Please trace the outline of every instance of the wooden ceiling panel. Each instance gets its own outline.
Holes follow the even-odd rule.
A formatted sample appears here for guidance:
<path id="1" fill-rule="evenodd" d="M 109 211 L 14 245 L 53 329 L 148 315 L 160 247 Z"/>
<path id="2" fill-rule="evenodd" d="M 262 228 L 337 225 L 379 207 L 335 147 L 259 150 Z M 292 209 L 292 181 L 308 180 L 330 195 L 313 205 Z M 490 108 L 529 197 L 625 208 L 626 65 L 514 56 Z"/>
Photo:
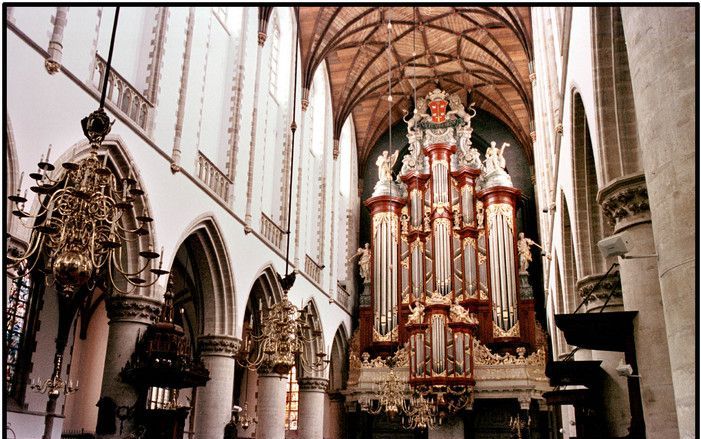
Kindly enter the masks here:
<path id="1" fill-rule="evenodd" d="M 338 137 L 346 118 L 352 114 L 355 124 L 359 167 L 363 166 L 373 145 L 388 127 L 388 72 L 391 63 L 392 92 L 393 96 L 392 123 L 396 123 L 413 105 L 414 86 L 417 96 L 423 96 L 438 86 L 451 93 L 459 92 L 465 100 L 469 88 L 478 107 L 495 115 L 508 125 L 526 149 L 527 156 L 531 159 L 529 129 L 532 112 L 532 94 L 528 76 L 531 57 L 530 12 L 528 7 L 421 7 L 299 7 L 304 88 L 309 88 L 316 67 L 326 61 L 329 67 L 334 117 L 334 138 Z M 389 59 L 387 50 L 388 20 L 392 23 Z"/>

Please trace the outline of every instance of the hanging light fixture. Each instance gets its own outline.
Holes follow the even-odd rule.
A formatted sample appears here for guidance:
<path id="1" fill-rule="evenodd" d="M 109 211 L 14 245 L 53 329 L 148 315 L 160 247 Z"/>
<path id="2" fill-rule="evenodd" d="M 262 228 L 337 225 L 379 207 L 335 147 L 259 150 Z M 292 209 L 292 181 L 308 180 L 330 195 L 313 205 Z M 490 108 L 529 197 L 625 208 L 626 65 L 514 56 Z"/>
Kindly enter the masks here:
<path id="1" fill-rule="evenodd" d="M 410 411 L 407 405 L 406 396 L 408 391 L 408 387 L 405 381 L 401 380 L 394 372 L 394 368 L 390 366 L 389 372 L 380 380 L 375 383 L 375 398 L 364 402 L 363 409 L 374 415 L 379 415 L 383 410 L 391 421 L 401 412 L 406 413 Z"/>
<path id="2" fill-rule="evenodd" d="M 242 366 L 255 370 L 263 368 L 285 376 L 297 363 L 306 371 L 324 371 L 328 366 L 325 352 L 317 352 L 315 358 L 309 358 L 305 353 L 305 346 L 318 340 L 321 333 L 311 329 L 306 320 L 307 314 L 306 307 L 298 308 L 288 299 L 288 292 L 295 282 L 296 273 L 289 271 L 290 236 L 294 155 L 294 143 L 296 128 L 296 99 L 297 81 L 299 26 L 296 28 L 293 98 L 292 103 L 291 144 L 287 223 L 287 239 L 285 261 L 285 276 L 277 276 L 283 291 L 282 300 L 265 309 L 261 309 L 262 314 L 259 332 L 254 334 L 253 326 L 244 341 L 244 346 L 237 359 Z"/>
<path id="3" fill-rule="evenodd" d="M 119 10 L 117 7 L 99 109 L 80 121 L 91 148 L 89 156 L 77 162 L 64 162 L 60 171 L 49 162 L 51 147 L 39 162 L 37 171 L 28 175 L 37 183 L 28 189 L 37 194 L 39 209 L 34 215 L 26 211 L 26 192 L 21 196 L 22 174 L 16 194 L 8 197 L 13 204 L 12 213 L 32 232 L 25 253 L 10 252 L 6 272 L 12 277 L 12 269 L 23 263 L 28 262 L 28 271 L 34 270 L 41 259 L 46 258 L 49 286 L 55 283 L 58 293 L 71 297 L 85 284 L 92 291 L 98 278 L 108 276 L 112 287 L 121 293 L 129 293 L 138 287 L 144 288 L 152 286 L 165 271 L 160 260 L 158 268 L 154 268 L 151 261 L 161 256 L 150 248 L 138 254 L 144 262 L 141 267 L 131 272 L 122 266 L 123 254 L 127 243 L 149 234 L 149 223 L 153 221 L 145 209 L 137 216 L 138 226 L 132 229 L 124 226 L 121 220 L 124 215 L 133 211 L 135 197 L 145 194 L 132 177 L 118 177 L 107 165 L 107 152 L 100 158 L 98 152 L 113 123 L 103 109 L 110 69 Z M 156 276 L 149 282 L 141 277 L 149 269 Z M 126 289 L 120 288 L 119 284 L 126 285 Z M 117 276 L 127 281 L 117 281 Z M 30 226 L 24 223 L 34 221 Z"/>
<path id="4" fill-rule="evenodd" d="M 69 394 L 78 390 L 78 383 L 66 382 L 61 378 L 63 355 L 73 320 L 81 304 L 101 281 L 106 292 L 130 293 L 136 289 L 150 287 L 167 271 L 162 269 L 162 258 L 157 268 L 153 268 L 153 260 L 161 257 L 151 247 L 138 253 L 144 263 L 131 273 L 122 266 L 127 244 L 138 240 L 149 233 L 149 225 L 153 220 L 145 209 L 136 216 L 138 227 L 130 228 L 122 224 L 124 215 L 134 211 L 136 197 L 145 194 L 131 174 L 125 178 L 119 177 L 107 165 L 107 152 L 101 158 L 98 153 L 113 123 L 104 110 L 107 87 L 120 8 L 116 7 L 99 108 L 81 121 L 83 132 L 90 144 L 90 153 L 88 157 L 77 162 L 64 162 L 60 171 L 50 162 L 51 145 L 39 162 L 37 171 L 28 175 L 36 182 L 28 189 L 37 194 L 38 210 L 33 214 L 26 211 L 27 191 L 22 194 L 22 172 L 16 194 L 8 197 L 12 204 L 12 212 L 31 232 L 28 246 L 24 253 L 12 248 L 7 255 L 6 274 L 11 278 L 36 270 L 47 277 L 47 285 L 54 285 L 58 294 L 58 323 L 52 376 L 48 380 L 33 379 L 29 388 L 40 393 L 48 393 L 43 439 L 51 438 L 57 402 L 60 393 Z M 141 276 L 148 271 L 155 276 L 150 282 Z M 16 270 L 21 266 L 27 269 Z M 46 268 L 41 267 L 40 260 Z"/>

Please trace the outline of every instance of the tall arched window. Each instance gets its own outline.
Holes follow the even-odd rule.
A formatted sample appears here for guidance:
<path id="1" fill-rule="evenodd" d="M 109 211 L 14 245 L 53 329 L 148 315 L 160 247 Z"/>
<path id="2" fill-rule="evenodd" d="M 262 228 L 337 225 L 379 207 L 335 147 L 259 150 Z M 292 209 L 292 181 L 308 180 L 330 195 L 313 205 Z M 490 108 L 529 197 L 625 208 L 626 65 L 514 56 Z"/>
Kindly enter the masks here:
<path id="1" fill-rule="evenodd" d="M 309 106 L 306 113 L 307 119 L 305 123 L 306 130 L 305 137 L 306 149 L 309 159 L 305 164 L 308 178 L 306 187 L 307 193 L 307 254 L 320 264 L 323 253 L 323 224 L 324 216 L 322 201 L 325 195 L 325 187 L 326 163 L 325 159 L 327 124 L 327 114 L 329 110 L 328 99 L 328 81 L 326 70 L 322 65 L 315 73 L 309 95 Z"/>
<path id="2" fill-rule="evenodd" d="M 192 46 L 193 58 L 203 63 L 191 63 L 191 78 L 202 88 L 193 90 L 192 102 L 199 108 L 198 150 L 220 170 L 226 171 L 229 155 L 229 135 L 232 82 L 234 78 L 234 66 L 237 60 L 236 52 L 242 20 L 241 8 L 226 8 L 227 13 L 223 15 L 219 8 L 196 8 L 193 34 L 195 39 Z"/>
<path id="3" fill-rule="evenodd" d="M 354 148 L 353 147 L 353 123 L 350 117 L 342 128 L 339 140 L 339 154 L 337 159 L 338 171 L 338 186 L 339 194 L 337 210 L 337 224 L 336 235 L 339 237 L 338 242 L 337 270 L 336 271 L 339 282 L 343 282 L 347 280 L 346 260 L 349 244 L 349 240 L 353 232 L 349 227 L 349 223 L 352 219 L 352 214 L 351 210 L 354 205 L 354 197 L 357 197 L 357 193 L 353 188 L 353 182 L 355 162 L 353 155 Z"/>
<path id="4" fill-rule="evenodd" d="M 298 427 L 299 397 L 299 388 L 297 378 L 296 368 L 294 366 L 290 371 L 287 378 L 286 383 L 287 394 L 286 395 L 285 418 L 285 431 L 296 431 Z"/>
<path id="5" fill-rule="evenodd" d="M 26 331 L 30 305 L 30 293 L 32 285 L 30 274 L 26 270 L 26 263 L 22 263 L 12 274 L 13 278 L 8 278 L 9 284 L 6 307 L 6 335 L 5 339 L 6 377 L 6 393 L 11 396 L 17 396 L 19 380 L 19 373 L 20 363 Z"/>
<path id="6" fill-rule="evenodd" d="M 267 81 L 263 75 L 262 91 L 267 86 L 263 110 L 258 112 L 259 123 L 263 134 L 261 143 L 264 149 L 263 171 L 260 177 L 263 190 L 261 194 L 261 209 L 264 215 L 263 223 L 267 218 L 281 228 L 284 217 L 283 206 L 288 190 L 280 190 L 287 187 L 289 175 L 284 171 L 288 163 L 291 146 L 290 124 L 291 118 L 292 77 L 294 60 L 295 40 L 294 20 L 290 8 L 274 8 L 268 27 L 268 38 L 264 48 L 263 68 L 267 70 Z"/>

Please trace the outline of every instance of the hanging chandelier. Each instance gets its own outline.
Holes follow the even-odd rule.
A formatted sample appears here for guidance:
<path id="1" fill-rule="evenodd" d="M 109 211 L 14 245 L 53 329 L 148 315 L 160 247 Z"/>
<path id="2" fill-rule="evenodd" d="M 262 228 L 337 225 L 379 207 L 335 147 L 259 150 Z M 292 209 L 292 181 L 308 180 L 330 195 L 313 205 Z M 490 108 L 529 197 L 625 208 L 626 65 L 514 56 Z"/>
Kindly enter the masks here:
<path id="1" fill-rule="evenodd" d="M 31 233 L 28 246 L 24 253 L 10 252 L 6 269 L 8 275 L 12 276 L 12 270 L 24 262 L 28 262 L 28 271 L 33 271 L 44 257 L 47 268 L 44 272 L 49 275 L 48 285 L 55 284 L 58 292 L 66 296 L 72 296 L 83 286 L 93 289 L 98 278 L 107 277 L 115 290 L 121 293 L 130 293 L 138 287 L 151 287 L 166 271 L 162 269 L 162 258 L 156 269 L 151 261 L 161 256 L 150 247 L 138 253 L 142 261 L 136 270 L 130 271 L 121 264 L 127 259 L 125 254 L 128 243 L 138 241 L 140 237 L 149 234 L 149 225 L 153 220 L 144 207 L 140 214 L 135 212 L 134 200 L 144 193 L 130 173 L 128 177 L 120 177 L 107 166 L 107 151 L 100 157 L 98 152 L 113 123 L 103 109 L 111 62 L 115 32 L 113 31 L 100 104 L 100 108 L 81 120 L 83 132 L 90 144 L 90 153 L 88 157 L 77 162 L 64 162 L 58 171 L 49 161 L 51 147 L 38 163 L 38 171 L 28 175 L 36 182 L 28 189 L 37 194 L 38 211 L 32 215 L 26 211 L 27 191 L 21 196 L 22 173 L 16 194 L 7 197 L 13 203 L 12 212 Z M 122 219 L 128 213 L 136 213 L 137 227 L 124 227 Z M 155 276 L 150 282 L 142 277 L 148 269 Z M 116 31 L 118 11 L 113 25 Z"/>
<path id="2" fill-rule="evenodd" d="M 383 379 L 375 383 L 375 399 L 367 401 L 363 404 L 363 408 L 371 414 L 377 415 L 384 411 L 391 421 L 401 412 L 406 413 L 410 411 L 407 405 L 406 398 L 408 387 L 405 381 L 401 380 L 395 373 L 392 366 L 389 371 Z"/>
<path id="3" fill-rule="evenodd" d="M 436 419 L 437 407 L 430 398 L 425 398 L 421 393 L 417 396 L 412 397 L 406 415 L 402 420 L 402 426 L 406 429 L 420 429 L 418 430 L 432 429 L 436 428 Z M 440 425 L 442 420 L 439 416 L 438 421 Z"/>
<path id="4" fill-rule="evenodd" d="M 321 335 L 321 331 L 313 330 L 306 321 L 307 313 L 306 307 L 298 308 L 289 300 L 288 293 L 295 281 L 296 273 L 289 271 L 290 237 L 294 161 L 294 143 L 296 128 L 296 102 L 298 55 L 295 43 L 295 52 L 291 129 L 291 144 L 287 222 L 287 238 L 285 260 L 285 276 L 277 276 L 283 291 L 282 300 L 263 310 L 260 305 L 261 319 L 258 331 L 254 332 L 253 320 L 251 323 L 251 331 L 246 335 L 243 348 L 237 359 L 242 366 L 255 370 L 262 369 L 286 376 L 297 364 L 306 372 L 320 372 L 326 369 L 329 363 L 323 351 L 317 352 L 313 358 L 306 354 L 305 347 L 317 341 Z M 297 27 L 296 42 L 299 42 L 299 27 Z"/>
<path id="5" fill-rule="evenodd" d="M 305 345 L 314 343 L 320 335 L 320 331 L 312 331 L 306 320 L 306 308 L 299 309 L 290 301 L 287 294 L 289 290 L 285 289 L 282 299 L 265 310 L 260 310 L 262 314 L 259 334 L 249 331 L 244 342 L 244 347 L 238 359 L 241 365 L 253 370 L 262 369 L 270 370 L 281 375 L 286 375 L 298 363 L 305 371 L 323 371 L 327 368 L 326 356 L 325 352 L 318 352 L 314 358 L 309 358 L 305 355 Z M 281 280 L 281 284 L 291 286 L 290 279 L 294 282 L 294 272 Z"/>

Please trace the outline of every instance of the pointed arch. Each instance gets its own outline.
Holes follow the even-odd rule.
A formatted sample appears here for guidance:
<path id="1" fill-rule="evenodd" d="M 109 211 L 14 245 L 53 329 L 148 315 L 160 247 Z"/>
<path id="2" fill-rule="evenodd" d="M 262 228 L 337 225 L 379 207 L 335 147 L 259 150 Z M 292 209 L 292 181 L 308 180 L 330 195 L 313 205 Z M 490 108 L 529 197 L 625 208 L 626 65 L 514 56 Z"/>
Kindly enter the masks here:
<path id="1" fill-rule="evenodd" d="M 234 282 L 229 255 L 217 221 L 212 215 L 203 215 L 195 220 L 186 230 L 185 236 L 176 247 L 172 266 L 185 270 L 191 281 L 187 287 L 195 290 L 189 292 L 195 305 L 195 313 L 197 320 L 194 324 L 197 335 L 224 335 L 233 336 L 235 331 L 236 310 Z"/>
<path id="2" fill-rule="evenodd" d="M 572 95 L 572 159 L 575 225 L 576 235 L 577 274 L 579 279 L 589 275 L 605 271 L 604 261 L 597 247 L 597 242 L 609 234 L 604 232 L 608 225 L 604 221 L 600 206 L 596 199 L 599 189 L 600 174 L 596 167 L 588 120 L 580 94 L 574 89 Z"/>
<path id="3" fill-rule="evenodd" d="M 329 374 L 329 392 L 334 392 L 339 391 L 345 388 L 348 376 L 348 333 L 344 323 L 342 322 L 337 329 L 334 336 L 329 355 L 330 359 Z"/>
<path id="4" fill-rule="evenodd" d="M 304 306 L 301 311 L 301 318 L 306 324 L 304 337 L 311 340 L 305 347 L 304 354 L 307 364 L 313 364 L 320 357 L 317 355 L 325 353 L 325 346 L 323 329 L 320 316 L 315 298 L 311 297 Z M 320 371 L 308 370 L 303 367 L 297 367 L 298 377 L 321 377 L 324 372 Z"/>
<path id="5" fill-rule="evenodd" d="M 577 278 L 577 270 L 574 249 L 572 223 L 567 201 L 563 192 L 561 195 L 561 209 L 562 255 L 564 283 L 564 308 L 561 312 L 572 313 L 576 308 L 580 299 L 577 296 L 576 286 Z"/>
<path id="6" fill-rule="evenodd" d="M 597 7 L 592 9 L 593 63 L 593 73 L 599 146 L 601 150 L 601 166 L 604 185 L 617 178 L 640 172 L 642 168 L 635 111 L 625 37 L 623 29 L 620 7 Z"/>

